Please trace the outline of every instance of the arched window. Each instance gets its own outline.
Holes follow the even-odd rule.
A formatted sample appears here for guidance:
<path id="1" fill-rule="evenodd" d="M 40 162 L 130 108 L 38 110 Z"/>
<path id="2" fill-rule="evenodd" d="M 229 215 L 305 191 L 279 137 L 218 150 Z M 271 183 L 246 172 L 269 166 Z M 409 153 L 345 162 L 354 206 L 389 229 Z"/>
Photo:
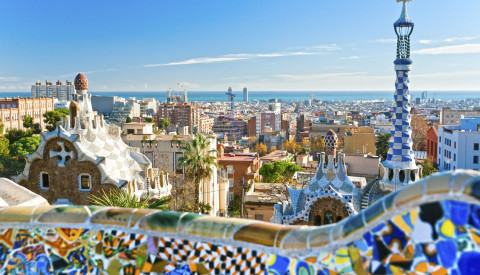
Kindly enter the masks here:
<path id="1" fill-rule="evenodd" d="M 333 224 L 334 222 L 333 218 L 333 214 L 331 212 L 327 211 L 324 216 L 324 224 Z"/>
<path id="2" fill-rule="evenodd" d="M 399 174 L 399 178 L 400 182 L 404 182 L 405 180 L 405 175 L 406 177 L 405 172 L 404 170 L 400 170 Z"/>
<path id="3" fill-rule="evenodd" d="M 315 223 L 313 224 L 317 225 L 321 225 L 321 217 L 322 216 L 319 215 L 315 216 Z"/>
<path id="4" fill-rule="evenodd" d="M 410 178 L 413 183 L 416 179 L 415 174 L 415 170 L 411 170 L 410 173 Z"/>
<path id="5" fill-rule="evenodd" d="M 338 222 L 342 220 L 342 217 L 341 216 L 337 216 L 336 218 L 336 222 Z"/>
<path id="6" fill-rule="evenodd" d="M 39 179 L 39 185 L 40 189 L 44 191 L 48 190 L 50 186 L 49 183 L 49 177 L 48 173 L 44 172 L 40 172 Z"/>
<path id="7" fill-rule="evenodd" d="M 88 174 L 80 174 L 78 177 L 79 186 L 79 190 L 82 191 L 90 191 L 92 187 L 91 182 L 91 176 Z"/>
<path id="8" fill-rule="evenodd" d="M 391 181 L 393 180 L 394 173 L 393 169 L 389 168 L 388 169 L 388 180 Z"/>

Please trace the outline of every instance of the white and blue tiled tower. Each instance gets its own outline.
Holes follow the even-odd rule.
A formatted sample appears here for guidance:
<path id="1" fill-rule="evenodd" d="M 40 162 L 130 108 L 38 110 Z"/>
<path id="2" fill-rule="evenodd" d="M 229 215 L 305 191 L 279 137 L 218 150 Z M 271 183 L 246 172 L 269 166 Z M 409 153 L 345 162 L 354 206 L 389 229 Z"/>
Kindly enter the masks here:
<path id="1" fill-rule="evenodd" d="M 409 88 L 409 73 L 412 62 L 410 58 L 410 36 L 413 31 L 414 25 L 413 21 L 408 17 L 406 5 L 410 0 L 397 0 L 397 2 L 403 2 L 403 9 L 400 17 L 394 24 L 394 28 L 397 35 L 397 59 L 394 61 L 396 74 L 395 95 L 394 94 L 395 104 L 392 111 L 394 111 L 392 121 L 394 128 L 391 133 L 391 137 L 389 143 L 389 148 L 386 160 L 381 163 L 384 174 L 380 184 L 385 191 L 393 191 L 399 188 L 417 180 L 420 176 L 420 167 L 416 163 L 413 150 L 413 142 L 411 137 L 412 131 L 410 124 L 411 120 L 410 112 L 411 108 L 409 103 L 410 99 Z"/>

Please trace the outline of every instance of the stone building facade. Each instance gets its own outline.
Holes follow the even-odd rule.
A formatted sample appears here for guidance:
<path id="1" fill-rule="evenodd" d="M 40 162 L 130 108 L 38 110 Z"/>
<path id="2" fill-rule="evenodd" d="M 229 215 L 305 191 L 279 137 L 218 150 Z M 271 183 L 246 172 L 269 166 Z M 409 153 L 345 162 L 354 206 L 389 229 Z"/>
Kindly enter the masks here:
<path id="1" fill-rule="evenodd" d="M 5 131 L 12 128 L 24 130 L 26 129 L 23 126 L 23 120 L 26 115 L 32 117 L 33 123 L 39 123 L 41 128 L 44 128 L 43 114 L 49 111 L 54 111 L 54 98 L 50 97 L 32 98 L 26 98 L 18 97 L 16 98 L 6 98 L 0 99 L 0 118 L 5 126 Z"/>
<path id="2" fill-rule="evenodd" d="M 91 107 L 90 95 L 87 93 L 88 81 L 82 73 L 75 78 L 76 100 L 70 103 L 70 116 L 65 117 L 64 121 L 53 132 L 43 133 L 41 143 L 35 152 L 26 156 L 27 161 L 24 170 L 16 179 L 19 184 L 44 197 L 51 203 L 89 205 L 88 198 L 90 194 L 99 195 L 102 190 L 107 191 L 112 188 L 125 188 L 138 197 L 159 197 L 168 195 L 171 188 L 168 183 L 166 175 L 158 173 L 157 169 L 152 169 L 150 161 L 136 149 L 127 145 L 120 139 L 120 130 L 115 126 L 107 125 L 102 117 L 97 116 Z"/>

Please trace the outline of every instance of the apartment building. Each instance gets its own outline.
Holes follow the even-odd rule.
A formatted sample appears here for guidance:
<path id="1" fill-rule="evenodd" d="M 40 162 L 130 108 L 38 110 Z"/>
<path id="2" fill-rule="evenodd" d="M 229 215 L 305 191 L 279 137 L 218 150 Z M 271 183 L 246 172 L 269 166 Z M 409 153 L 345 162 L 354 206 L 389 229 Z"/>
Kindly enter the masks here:
<path id="1" fill-rule="evenodd" d="M 26 116 L 31 116 L 33 119 L 33 123 L 39 123 L 42 129 L 44 128 L 43 115 L 45 113 L 48 111 L 54 111 L 54 98 L 52 97 L 44 98 L 46 97 L 38 98 L 27 98 L 17 97 L 15 98 L 6 98 L 0 99 L 0 118 L 5 126 L 5 131 L 13 128 L 18 129 L 25 130 L 23 126 L 23 118 Z"/>

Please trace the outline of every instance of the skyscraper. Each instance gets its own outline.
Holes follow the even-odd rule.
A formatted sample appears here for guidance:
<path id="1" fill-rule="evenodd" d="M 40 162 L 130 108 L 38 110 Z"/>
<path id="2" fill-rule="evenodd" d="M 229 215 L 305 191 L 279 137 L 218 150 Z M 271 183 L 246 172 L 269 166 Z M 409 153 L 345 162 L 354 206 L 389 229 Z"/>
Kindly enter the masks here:
<path id="1" fill-rule="evenodd" d="M 228 89 L 228 92 L 226 92 L 227 97 L 228 95 L 228 100 L 230 103 L 231 113 L 234 117 L 235 114 L 234 109 L 234 97 L 236 96 L 233 92 L 232 88 L 230 86 Z"/>
<path id="2" fill-rule="evenodd" d="M 403 1 L 403 8 L 400 17 L 394 24 L 395 33 L 397 34 L 397 54 L 395 62 L 394 60 L 396 74 L 395 95 L 394 94 L 395 103 L 393 110 L 394 112 L 392 120 L 394 128 L 391 133 L 391 137 L 389 143 L 389 149 L 387 155 L 387 159 L 381 163 L 383 170 L 383 179 L 379 182 L 384 191 L 393 191 L 399 188 L 415 181 L 420 177 L 420 167 L 416 163 L 413 150 L 412 151 L 413 142 L 411 137 L 412 133 L 412 129 L 410 125 L 411 119 L 410 111 L 411 107 L 409 103 L 410 98 L 409 89 L 409 80 L 408 76 L 412 62 L 410 58 L 410 37 L 413 31 L 414 23 L 408 16 L 406 4 L 409 0 L 397 0 L 397 2 Z"/>
<path id="3" fill-rule="evenodd" d="M 245 102 L 249 102 L 248 95 L 248 91 L 246 87 L 244 87 L 243 90 L 243 101 Z"/>

